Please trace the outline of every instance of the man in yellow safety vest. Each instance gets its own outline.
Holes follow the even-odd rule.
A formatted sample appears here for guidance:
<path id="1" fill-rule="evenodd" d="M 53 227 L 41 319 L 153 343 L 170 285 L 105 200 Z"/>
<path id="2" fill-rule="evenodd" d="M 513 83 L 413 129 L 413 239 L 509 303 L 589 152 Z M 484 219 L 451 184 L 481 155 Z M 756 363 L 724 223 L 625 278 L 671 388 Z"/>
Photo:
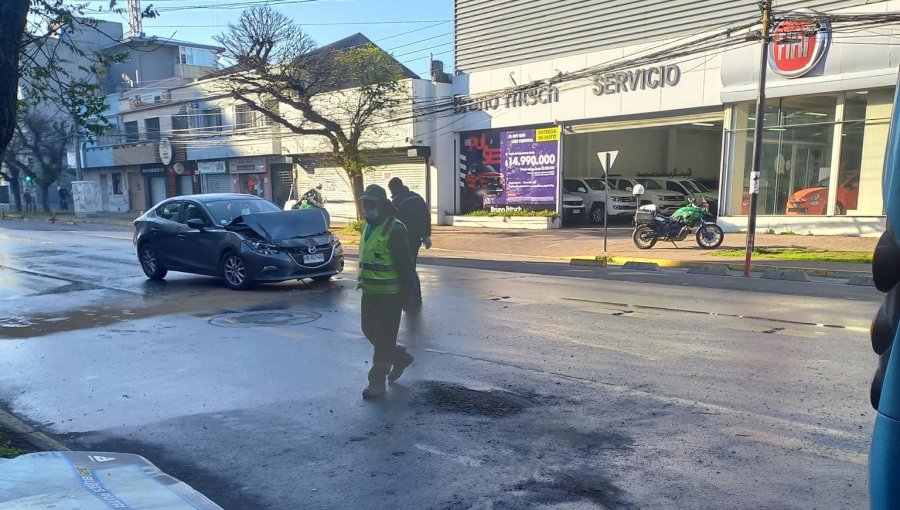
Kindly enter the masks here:
<path id="1" fill-rule="evenodd" d="M 362 392 L 364 400 L 383 396 L 386 392 L 386 378 L 393 383 L 413 361 L 413 356 L 406 352 L 405 347 L 396 344 L 403 306 L 415 296 L 416 282 L 415 267 L 410 254 L 408 233 L 405 225 L 396 218 L 396 210 L 388 199 L 386 191 L 378 185 L 369 185 L 359 199 L 365 221 L 360 238 L 358 288 L 363 290 L 361 305 L 361 324 L 363 333 L 374 347 L 373 363 L 368 375 L 369 384 Z"/>

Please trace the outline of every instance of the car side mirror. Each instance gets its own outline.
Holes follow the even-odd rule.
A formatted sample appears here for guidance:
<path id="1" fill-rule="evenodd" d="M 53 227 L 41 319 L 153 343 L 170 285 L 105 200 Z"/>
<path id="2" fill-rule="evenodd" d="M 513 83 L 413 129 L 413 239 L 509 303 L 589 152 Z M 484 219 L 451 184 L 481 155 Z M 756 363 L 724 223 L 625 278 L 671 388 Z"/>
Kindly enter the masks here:
<path id="1" fill-rule="evenodd" d="M 626 186 L 625 191 L 630 192 L 634 189 L 630 186 Z"/>
<path id="2" fill-rule="evenodd" d="M 585 193 L 588 191 L 583 187 L 578 187 L 577 190 L 578 193 Z"/>
<path id="3" fill-rule="evenodd" d="M 198 230 L 203 231 L 205 230 L 205 222 L 201 219 L 197 218 L 193 218 L 188 220 L 186 224 L 189 228 Z"/>

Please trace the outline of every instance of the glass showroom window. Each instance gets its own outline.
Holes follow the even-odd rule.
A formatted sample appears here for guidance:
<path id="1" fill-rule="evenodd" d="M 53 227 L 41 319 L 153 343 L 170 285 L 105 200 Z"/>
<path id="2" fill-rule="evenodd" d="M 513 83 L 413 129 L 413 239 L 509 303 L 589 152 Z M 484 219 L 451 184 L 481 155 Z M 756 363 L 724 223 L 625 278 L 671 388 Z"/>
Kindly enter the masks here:
<path id="1" fill-rule="evenodd" d="M 769 99 L 766 104 L 760 168 L 761 175 L 758 215 L 796 214 L 803 207 L 820 212 L 804 212 L 804 214 L 823 214 L 828 194 L 828 177 L 830 176 L 837 101 L 836 96 L 807 96 Z M 740 103 L 733 108 L 732 128 L 728 134 L 730 144 L 729 183 L 727 211 L 732 215 L 747 215 L 749 211 L 749 187 L 753 148 L 753 131 L 755 127 L 755 103 Z M 817 188 L 819 192 L 818 199 L 808 196 L 802 207 L 789 203 L 796 191 Z"/>
<path id="2" fill-rule="evenodd" d="M 844 112 L 841 133 L 840 153 L 836 178 L 836 183 L 828 201 L 834 203 L 833 214 L 839 215 L 878 216 L 884 214 L 881 184 L 886 144 L 893 98 L 893 89 L 876 89 L 845 93 L 844 98 Z"/>

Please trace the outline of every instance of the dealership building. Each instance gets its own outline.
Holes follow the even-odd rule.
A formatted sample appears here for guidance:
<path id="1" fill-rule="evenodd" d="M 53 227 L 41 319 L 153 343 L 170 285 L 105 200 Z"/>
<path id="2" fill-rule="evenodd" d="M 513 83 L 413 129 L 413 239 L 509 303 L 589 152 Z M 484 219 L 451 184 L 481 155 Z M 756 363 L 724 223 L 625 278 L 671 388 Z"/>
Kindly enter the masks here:
<path id="1" fill-rule="evenodd" d="M 760 13 L 755 2 L 705 0 L 689 2 L 622 2 L 600 9 L 595 1 L 572 5 L 520 0 L 507 10 L 484 0 L 455 0 L 455 111 L 435 124 L 447 133 L 437 150 L 454 154 L 452 162 L 445 157 L 437 194 L 439 208 L 455 219 L 472 210 L 518 207 L 563 209 L 565 181 L 605 176 L 597 152 L 618 151 L 609 177 L 661 182 L 688 178 L 706 185 L 714 199 L 720 225 L 728 231 L 746 230 L 760 53 L 757 31 Z M 892 25 L 859 25 L 837 18 L 830 24 L 824 14 L 872 14 L 900 11 L 900 1 L 774 1 L 775 17 L 790 18 L 775 27 L 767 71 L 767 97 L 759 180 L 758 229 L 807 234 L 878 235 L 886 224 L 880 184 L 898 67 L 897 36 Z"/>

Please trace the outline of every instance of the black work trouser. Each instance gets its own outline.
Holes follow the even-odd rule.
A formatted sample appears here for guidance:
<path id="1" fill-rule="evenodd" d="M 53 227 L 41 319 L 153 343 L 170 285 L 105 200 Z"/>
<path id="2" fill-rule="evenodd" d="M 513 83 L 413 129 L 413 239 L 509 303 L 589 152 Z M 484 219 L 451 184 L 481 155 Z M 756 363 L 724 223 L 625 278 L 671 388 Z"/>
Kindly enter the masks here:
<path id="1" fill-rule="evenodd" d="M 411 237 L 409 243 L 410 253 L 415 273 L 416 284 L 415 293 L 415 297 L 418 301 L 422 301 L 421 283 L 417 271 L 415 271 L 417 262 L 418 255 L 421 245 L 420 238 L 416 237 L 415 238 Z"/>
<path id="2" fill-rule="evenodd" d="M 401 320 L 402 302 L 400 294 L 368 294 L 363 292 L 361 303 L 361 325 L 363 333 L 374 347 L 373 363 L 393 363 L 395 354 L 397 337 Z"/>

